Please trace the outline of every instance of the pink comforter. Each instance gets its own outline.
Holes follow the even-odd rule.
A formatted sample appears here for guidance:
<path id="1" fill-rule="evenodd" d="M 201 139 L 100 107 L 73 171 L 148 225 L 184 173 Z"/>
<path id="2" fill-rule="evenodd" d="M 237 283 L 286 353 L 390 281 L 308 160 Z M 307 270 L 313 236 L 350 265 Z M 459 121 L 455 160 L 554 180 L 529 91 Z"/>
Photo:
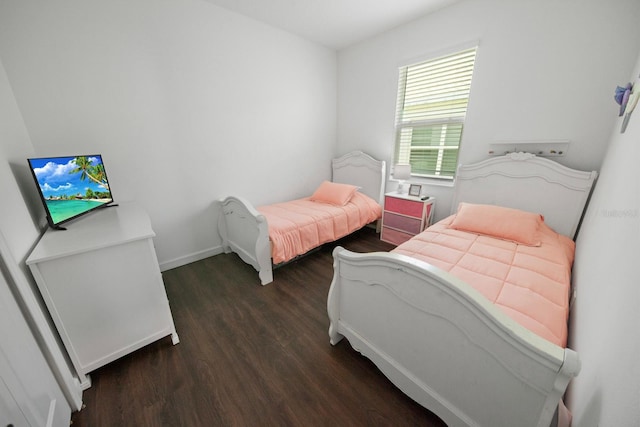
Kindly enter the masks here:
<path id="1" fill-rule="evenodd" d="M 375 201 L 362 193 L 356 192 L 350 201 L 344 206 L 336 206 L 324 203 L 310 201 L 309 198 L 305 198 L 283 203 L 259 207 L 258 211 L 266 217 L 268 226 L 272 249 L 272 262 L 276 264 L 290 260 L 311 250 L 325 243 L 333 241 L 345 236 L 380 218 L 382 210 L 380 205 Z"/>
<path id="2" fill-rule="evenodd" d="M 575 245 L 571 239 L 556 233 L 542 222 L 540 229 L 541 245 L 537 247 L 520 245 L 507 241 L 448 228 L 454 215 L 443 220 L 396 248 L 393 252 L 418 258 L 449 272 L 472 286 L 513 319 L 531 331 L 561 347 L 566 347 L 570 284 L 570 273 L 574 255 Z"/>

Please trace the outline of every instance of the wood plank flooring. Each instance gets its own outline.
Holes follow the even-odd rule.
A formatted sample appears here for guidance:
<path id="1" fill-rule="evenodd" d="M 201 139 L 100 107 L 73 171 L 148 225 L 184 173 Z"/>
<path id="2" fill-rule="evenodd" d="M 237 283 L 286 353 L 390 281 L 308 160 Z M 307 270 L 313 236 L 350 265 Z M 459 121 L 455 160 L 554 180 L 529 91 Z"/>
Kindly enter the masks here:
<path id="1" fill-rule="evenodd" d="M 83 400 L 86 407 L 72 416 L 73 427 L 126 426 L 445 426 L 442 421 L 406 396 L 387 380 L 370 361 L 352 349 L 346 339 L 334 347 L 329 344 L 326 300 L 333 272 L 331 251 L 334 245 L 327 245 L 316 252 L 274 271 L 274 282 L 264 287 L 260 285 L 257 273 L 234 254 L 223 254 L 165 272 L 163 276 L 180 341 L 175 347 L 167 337 L 93 372 L 92 387 L 84 392 Z M 337 243 L 351 250 L 361 252 L 391 249 L 372 229 L 366 228 Z"/>

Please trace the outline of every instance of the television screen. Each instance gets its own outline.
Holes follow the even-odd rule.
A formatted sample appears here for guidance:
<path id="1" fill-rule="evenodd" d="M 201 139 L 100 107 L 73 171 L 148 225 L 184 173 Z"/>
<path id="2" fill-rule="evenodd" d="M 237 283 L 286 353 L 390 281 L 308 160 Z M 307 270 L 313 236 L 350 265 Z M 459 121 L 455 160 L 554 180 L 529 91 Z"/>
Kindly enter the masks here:
<path id="1" fill-rule="evenodd" d="M 81 156 L 35 158 L 27 159 L 36 182 L 46 211 L 48 224 L 54 228 L 61 228 L 59 225 L 99 208 L 104 207 L 113 202 L 113 200 L 101 155 L 87 155 Z"/>

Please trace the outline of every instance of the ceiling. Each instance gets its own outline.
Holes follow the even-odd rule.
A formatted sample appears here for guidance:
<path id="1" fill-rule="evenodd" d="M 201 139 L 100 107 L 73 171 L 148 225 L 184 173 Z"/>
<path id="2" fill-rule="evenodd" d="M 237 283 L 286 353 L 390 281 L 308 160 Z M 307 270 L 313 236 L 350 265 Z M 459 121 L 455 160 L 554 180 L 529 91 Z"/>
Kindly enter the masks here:
<path id="1" fill-rule="evenodd" d="M 338 50 L 418 18 L 460 0 L 205 0 L 210 3 L 255 19 L 331 48 Z"/>

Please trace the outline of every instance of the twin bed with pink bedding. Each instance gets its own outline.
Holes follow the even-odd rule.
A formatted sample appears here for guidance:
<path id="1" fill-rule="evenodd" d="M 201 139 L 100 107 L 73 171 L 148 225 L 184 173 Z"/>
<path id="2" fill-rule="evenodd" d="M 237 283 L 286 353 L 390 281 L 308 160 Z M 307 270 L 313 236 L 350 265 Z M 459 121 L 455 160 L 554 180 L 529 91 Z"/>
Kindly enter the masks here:
<path id="1" fill-rule="evenodd" d="M 549 426 L 561 405 L 561 399 L 571 378 L 579 373 L 580 363 L 577 353 L 566 347 L 571 293 L 571 269 L 575 247 L 573 239 L 596 174 L 569 169 L 549 160 L 518 153 L 459 168 L 453 200 L 454 213 L 388 253 L 356 254 L 339 247 L 334 250 L 334 276 L 328 296 L 329 336 L 334 345 L 344 338 L 358 351 L 373 361 L 384 374 L 406 394 L 439 416 L 450 426 Z"/>
<path id="2" fill-rule="evenodd" d="M 335 241 L 379 219 L 382 211 L 379 203 L 362 193 L 355 191 L 347 201 L 343 203 L 332 200 L 321 201 L 310 197 L 282 203 L 258 207 L 258 211 L 264 216 L 269 226 L 269 236 L 271 243 L 271 254 L 273 264 L 279 264 L 288 261 L 306 253 L 326 243 Z M 319 188 L 330 186 L 331 183 L 325 182 Z"/>
<path id="3" fill-rule="evenodd" d="M 250 202 L 240 197 L 229 196 L 219 200 L 220 214 L 218 220 L 218 230 L 222 239 L 222 246 L 225 252 L 235 252 L 247 263 L 253 266 L 258 272 L 261 283 L 265 285 L 273 281 L 273 267 L 294 259 L 325 243 L 337 240 L 379 219 L 382 211 L 381 204 L 386 176 L 385 161 L 379 161 L 360 151 L 354 151 L 332 160 L 332 181 L 322 182 L 310 197 L 254 208 Z"/>

